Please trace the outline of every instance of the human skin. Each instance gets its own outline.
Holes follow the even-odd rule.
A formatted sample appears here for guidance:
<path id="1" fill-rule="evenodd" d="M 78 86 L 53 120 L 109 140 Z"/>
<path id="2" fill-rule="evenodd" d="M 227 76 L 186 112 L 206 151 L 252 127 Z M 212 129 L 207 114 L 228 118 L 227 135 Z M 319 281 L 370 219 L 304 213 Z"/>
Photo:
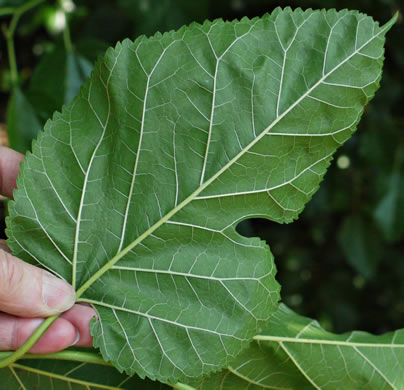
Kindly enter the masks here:
<path id="1" fill-rule="evenodd" d="M 0 240 L 0 351 L 19 349 L 46 317 L 61 313 L 60 317 L 54 322 L 46 332 L 30 350 L 31 353 L 54 353 L 73 345 L 78 346 L 92 346 L 92 341 L 89 325 L 92 318 L 96 315 L 92 307 L 75 304 L 75 292 L 69 284 L 46 271 L 24 262 L 10 254 L 4 240 Z M 16 187 L 16 180 L 24 156 L 8 148 L 0 146 L 0 194 L 12 198 L 13 191 Z"/>

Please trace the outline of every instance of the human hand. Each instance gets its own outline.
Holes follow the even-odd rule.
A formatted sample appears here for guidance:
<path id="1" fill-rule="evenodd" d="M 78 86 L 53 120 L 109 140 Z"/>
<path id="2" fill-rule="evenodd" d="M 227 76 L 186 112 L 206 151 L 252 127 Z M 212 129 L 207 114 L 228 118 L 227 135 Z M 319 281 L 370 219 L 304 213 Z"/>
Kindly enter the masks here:
<path id="1" fill-rule="evenodd" d="M 75 304 L 75 292 L 69 284 L 46 271 L 24 262 L 13 256 L 9 252 L 2 239 L 0 245 L 0 350 L 16 350 L 24 343 L 43 321 L 43 318 L 56 314 L 63 313 L 30 350 L 31 353 L 54 353 L 73 345 L 80 346 L 92 346 L 92 339 L 89 328 L 89 322 L 96 314 L 91 307 Z M 11 198 L 13 190 L 16 186 L 16 180 L 19 170 L 19 165 L 23 160 L 23 155 L 5 147 L 0 146 L 0 194 Z"/>

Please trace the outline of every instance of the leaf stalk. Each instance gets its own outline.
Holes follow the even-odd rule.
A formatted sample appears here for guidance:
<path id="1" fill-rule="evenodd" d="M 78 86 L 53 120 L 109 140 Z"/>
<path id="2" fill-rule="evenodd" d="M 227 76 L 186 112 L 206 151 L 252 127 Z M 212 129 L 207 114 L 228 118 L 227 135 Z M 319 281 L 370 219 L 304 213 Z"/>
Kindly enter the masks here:
<path id="1" fill-rule="evenodd" d="M 44 321 L 31 336 L 20 348 L 6 357 L 0 361 L 0 368 L 4 368 L 13 363 L 24 356 L 35 344 L 51 325 L 58 317 L 59 319 L 60 314 L 46 318 Z"/>
<path id="2" fill-rule="evenodd" d="M 73 350 L 66 350 L 64 351 L 47 354 L 32 354 L 28 353 L 23 356 L 23 359 L 41 359 L 60 360 L 64 360 L 80 362 L 85 363 L 96 364 L 108 366 L 112 366 L 112 363 L 106 362 L 103 359 L 100 355 L 96 353 L 84 352 Z M 14 352 L 0 352 L 0 359 L 5 359 L 10 357 Z"/>

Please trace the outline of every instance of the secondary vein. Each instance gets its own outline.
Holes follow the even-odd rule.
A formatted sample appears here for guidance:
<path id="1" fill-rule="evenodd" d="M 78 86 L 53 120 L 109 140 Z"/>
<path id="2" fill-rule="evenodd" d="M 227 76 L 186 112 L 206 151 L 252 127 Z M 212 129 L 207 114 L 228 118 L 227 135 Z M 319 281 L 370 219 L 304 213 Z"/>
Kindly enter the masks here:
<path id="1" fill-rule="evenodd" d="M 257 143 L 290 112 L 297 106 L 314 90 L 326 79 L 334 72 L 356 55 L 366 46 L 375 39 L 382 35 L 389 26 L 387 24 L 384 28 L 354 51 L 345 59 L 323 76 L 297 100 L 284 111 L 263 131 L 252 141 L 216 173 L 207 180 L 190 195 L 153 225 L 139 236 L 139 237 L 117 254 L 87 280 L 77 291 L 76 297 L 79 298 L 84 294 L 86 290 L 123 257 L 131 251 L 140 243 L 151 234 L 175 215 L 178 211 L 182 209 L 192 201 L 220 176 L 226 171 Z"/>

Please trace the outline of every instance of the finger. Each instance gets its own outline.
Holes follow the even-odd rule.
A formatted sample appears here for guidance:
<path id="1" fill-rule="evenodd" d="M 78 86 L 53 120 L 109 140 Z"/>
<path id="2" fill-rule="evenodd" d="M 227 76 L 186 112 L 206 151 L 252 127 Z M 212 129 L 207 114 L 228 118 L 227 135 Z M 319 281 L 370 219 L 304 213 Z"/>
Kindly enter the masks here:
<path id="1" fill-rule="evenodd" d="M 92 318 L 96 317 L 96 313 L 91 307 L 79 304 L 76 304 L 73 308 L 62 314 L 61 318 L 62 318 L 68 321 L 78 330 L 79 334 L 79 339 L 76 345 L 84 347 L 91 347 L 93 344 L 93 340 L 90 331 L 90 322 Z"/>
<path id="2" fill-rule="evenodd" d="M 0 313 L 0 350 L 15 350 L 21 347 L 41 324 L 44 319 L 34 319 L 22 318 L 3 313 Z M 45 333 L 30 350 L 31 353 L 53 353 L 65 349 L 74 344 L 78 339 L 78 333 L 74 326 L 67 320 L 59 318 L 55 321 Z"/>
<path id="3" fill-rule="evenodd" d="M 39 353 L 41 354 L 58 352 L 76 344 L 79 339 L 79 334 L 76 328 L 68 321 L 62 318 L 58 318 L 38 341 L 30 350 L 29 352 L 34 353 Z"/>
<path id="4" fill-rule="evenodd" d="M 0 250 L 0 311 L 22 317 L 46 317 L 63 312 L 72 307 L 75 301 L 75 293 L 72 287 L 66 282 L 57 278 L 48 272 L 24 262 L 4 251 Z"/>
<path id="5" fill-rule="evenodd" d="M 24 156 L 23 155 L 8 148 L 0 146 L 0 194 L 11 198 L 13 190 L 16 188 L 16 181 L 20 168 L 20 164 L 23 160 Z"/>

